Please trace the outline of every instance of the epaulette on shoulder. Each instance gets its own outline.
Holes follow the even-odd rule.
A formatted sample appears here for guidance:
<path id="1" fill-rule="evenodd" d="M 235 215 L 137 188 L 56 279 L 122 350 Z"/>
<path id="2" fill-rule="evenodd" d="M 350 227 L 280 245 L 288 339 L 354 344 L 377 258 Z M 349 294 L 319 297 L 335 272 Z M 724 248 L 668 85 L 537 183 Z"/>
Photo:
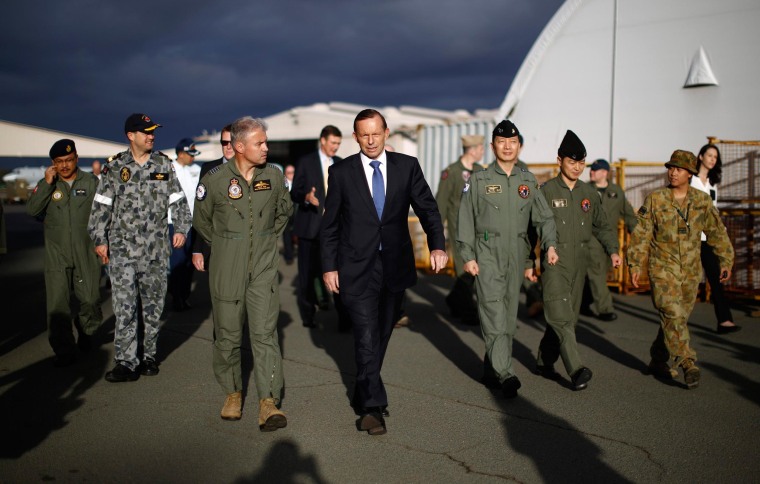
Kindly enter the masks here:
<path id="1" fill-rule="evenodd" d="M 171 162 L 171 158 L 167 155 L 160 151 L 158 151 L 154 153 L 158 154 L 157 155 Z"/>
<path id="2" fill-rule="evenodd" d="M 220 164 L 210 169 L 205 175 L 206 176 L 210 176 L 218 172 L 224 165 L 225 164 Z"/>
<path id="3" fill-rule="evenodd" d="M 121 152 L 114 155 L 113 155 L 107 159 L 107 163 L 111 163 L 111 162 L 120 160 L 124 155 L 127 152 L 125 151 L 126 152 Z"/>
<path id="4" fill-rule="evenodd" d="M 539 185 L 539 189 L 543 188 L 546 184 L 548 182 L 544 182 Z"/>

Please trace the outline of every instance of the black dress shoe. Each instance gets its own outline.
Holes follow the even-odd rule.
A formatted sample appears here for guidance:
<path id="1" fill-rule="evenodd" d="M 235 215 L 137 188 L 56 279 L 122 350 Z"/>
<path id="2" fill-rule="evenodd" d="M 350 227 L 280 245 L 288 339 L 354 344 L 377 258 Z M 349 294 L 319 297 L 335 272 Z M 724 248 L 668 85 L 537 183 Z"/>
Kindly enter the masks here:
<path id="1" fill-rule="evenodd" d="M 304 321 L 303 324 L 304 327 L 309 328 L 316 328 L 316 324 L 312 321 Z"/>
<path id="2" fill-rule="evenodd" d="M 107 372 L 105 376 L 105 380 L 109 382 L 122 382 L 133 381 L 137 380 L 140 376 L 138 372 L 130 369 L 126 366 L 120 363 L 118 363 L 111 371 Z"/>
<path id="3" fill-rule="evenodd" d="M 590 308 L 586 307 L 582 307 L 580 310 L 580 315 L 586 316 L 589 317 L 594 317 L 595 315 L 591 310 Z"/>
<path id="4" fill-rule="evenodd" d="M 146 376 L 156 376 L 159 372 L 159 368 L 157 362 L 152 358 L 145 358 L 140 367 L 140 374 Z"/>
<path id="5" fill-rule="evenodd" d="M 382 414 L 378 410 L 380 409 L 374 409 L 374 410 L 364 414 L 360 417 L 359 424 L 359 429 L 363 431 L 367 431 L 369 435 L 384 435 L 387 431 Z"/>
<path id="6" fill-rule="evenodd" d="M 55 356 L 54 362 L 54 366 L 58 368 L 68 367 L 72 365 L 76 362 L 76 358 L 74 354 L 61 354 Z"/>
<path id="7" fill-rule="evenodd" d="M 554 369 L 553 365 L 536 365 L 536 373 L 542 377 L 551 380 L 559 380 L 561 377 L 559 373 Z"/>
<path id="8" fill-rule="evenodd" d="M 600 313 L 600 314 L 596 316 L 596 318 L 602 321 L 607 321 L 607 322 L 615 320 L 618 318 L 617 314 L 613 312 L 608 312 L 610 313 Z"/>
<path id="9" fill-rule="evenodd" d="M 515 376 L 511 376 L 504 381 L 501 385 L 503 394 L 505 398 L 514 398 L 518 395 L 517 390 L 521 387 L 521 383 L 519 379 Z"/>
<path id="10" fill-rule="evenodd" d="M 574 373 L 571 377 L 572 382 L 573 386 L 576 391 L 582 390 L 586 388 L 588 383 L 591 379 L 593 374 L 591 370 L 585 367 L 582 367 Z"/>
<path id="11" fill-rule="evenodd" d="M 717 333 L 720 334 L 727 334 L 736 332 L 740 330 L 741 326 L 736 325 L 730 326 L 726 326 L 718 325 L 717 328 Z"/>
<path id="12" fill-rule="evenodd" d="M 384 417 L 389 417 L 390 415 L 389 411 L 387 406 L 383 406 L 379 408 L 381 409 L 381 415 Z"/>

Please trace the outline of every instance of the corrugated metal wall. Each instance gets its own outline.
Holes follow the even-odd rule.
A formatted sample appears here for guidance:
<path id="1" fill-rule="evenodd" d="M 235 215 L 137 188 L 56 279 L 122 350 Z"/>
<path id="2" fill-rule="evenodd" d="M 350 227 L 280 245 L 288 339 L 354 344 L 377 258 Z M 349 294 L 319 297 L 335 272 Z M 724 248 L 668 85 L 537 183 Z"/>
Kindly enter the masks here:
<path id="1" fill-rule="evenodd" d="M 484 158 L 481 162 L 484 166 L 490 164 L 493 160 L 493 154 L 490 148 L 490 141 L 492 132 L 495 125 L 494 121 L 481 120 L 449 125 L 424 126 L 420 128 L 418 138 L 418 157 L 424 173 L 433 193 L 437 192 L 441 171 L 450 164 L 456 161 L 462 153 L 461 140 L 461 135 L 480 134 L 484 136 L 485 151 Z"/>

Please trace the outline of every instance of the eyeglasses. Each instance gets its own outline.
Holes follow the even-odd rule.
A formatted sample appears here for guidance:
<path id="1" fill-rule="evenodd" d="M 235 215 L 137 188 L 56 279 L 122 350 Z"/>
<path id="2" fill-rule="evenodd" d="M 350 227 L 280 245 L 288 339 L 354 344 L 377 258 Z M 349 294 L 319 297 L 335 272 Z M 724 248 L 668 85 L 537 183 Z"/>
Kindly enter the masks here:
<path id="1" fill-rule="evenodd" d="M 221 140 L 220 143 L 222 146 L 226 146 L 230 144 L 231 142 L 231 140 Z"/>

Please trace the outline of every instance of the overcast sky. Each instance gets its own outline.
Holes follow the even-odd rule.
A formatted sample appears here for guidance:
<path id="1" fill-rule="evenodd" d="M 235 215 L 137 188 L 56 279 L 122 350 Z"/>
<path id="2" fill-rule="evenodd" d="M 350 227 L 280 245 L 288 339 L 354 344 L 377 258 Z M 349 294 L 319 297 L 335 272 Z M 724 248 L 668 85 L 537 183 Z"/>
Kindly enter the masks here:
<path id="1" fill-rule="evenodd" d="M 4 28 L 0 30 L 0 93 L 0 119 L 122 142 L 124 121 L 131 112 L 144 112 L 165 127 L 159 132 L 159 146 L 216 129 L 242 115 L 264 117 L 297 106 L 336 101 L 381 107 L 407 105 L 444 109 L 495 109 L 500 105 L 526 53 L 563 0 L 378 0 L 371 2 L 342 0 L 172 1 L 139 2 L 98 0 L 35 1 L 13 0 L 3 3 Z"/>

